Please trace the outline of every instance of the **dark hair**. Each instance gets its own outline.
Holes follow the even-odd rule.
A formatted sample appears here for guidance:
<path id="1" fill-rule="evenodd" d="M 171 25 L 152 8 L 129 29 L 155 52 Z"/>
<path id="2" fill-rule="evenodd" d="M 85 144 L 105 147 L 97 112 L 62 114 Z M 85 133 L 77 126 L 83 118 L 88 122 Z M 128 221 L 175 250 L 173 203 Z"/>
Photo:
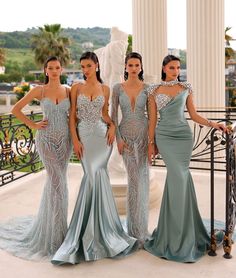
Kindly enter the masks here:
<path id="1" fill-rule="evenodd" d="M 173 61 L 179 61 L 180 63 L 180 59 L 177 57 L 173 55 L 167 55 L 163 60 L 162 65 L 161 78 L 164 82 L 166 78 L 166 73 L 164 73 L 163 68 L 165 66 L 170 62 Z M 177 77 L 178 81 L 180 81 L 180 77 L 179 76 Z"/>
<path id="2" fill-rule="evenodd" d="M 101 83 L 103 83 L 103 82 L 100 75 L 100 66 L 99 61 L 97 56 L 94 52 L 88 51 L 82 54 L 80 58 L 80 63 L 83 60 L 88 59 L 92 60 L 95 64 L 98 64 L 98 67 L 96 73 L 97 80 Z M 84 80 L 86 80 L 87 79 L 85 75 L 83 75 Z"/>
<path id="3" fill-rule="evenodd" d="M 45 83 L 46 85 L 49 81 L 48 75 L 47 77 L 46 73 L 45 69 L 47 68 L 49 62 L 54 61 L 58 61 L 60 64 L 61 66 L 62 64 L 59 58 L 55 56 L 52 56 L 50 57 L 45 61 L 44 66 Z"/>
<path id="4" fill-rule="evenodd" d="M 139 53 L 135 52 L 131 52 L 127 54 L 125 60 L 125 65 L 127 65 L 129 59 L 133 58 L 138 59 L 139 59 L 139 60 L 141 64 L 141 70 L 139 74 L 138 75 L 139 79 L 142 81 L 144 80 L 143 75 L 144 72 L 143 71 L 142 57 Z M 128 73 L 125 69 L 124 71 L 124 80 L 127 80 L 128 78 Z"/>

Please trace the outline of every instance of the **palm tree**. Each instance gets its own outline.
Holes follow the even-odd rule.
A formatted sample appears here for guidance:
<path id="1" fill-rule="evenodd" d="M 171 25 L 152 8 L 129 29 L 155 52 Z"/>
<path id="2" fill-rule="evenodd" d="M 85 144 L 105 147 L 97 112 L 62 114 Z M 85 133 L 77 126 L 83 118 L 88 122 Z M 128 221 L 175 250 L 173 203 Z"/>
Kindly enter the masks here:
<path id="1" fill-rule="evenodd" d="M 0 66 L 3 66 L 5 62 L 5 50 L 2 48 L 0 48 Z"/>
<path id="2" fill-rule="evenodd" d="M 50 56 L 55 56 L 59 57 L 61 61 L 64 66 L 68 64 L 70 60 L 70 53 L 68 47 L 70 44 L 70 39 L 61 35 L 62 29 L 60 24 L 54 24 L 50 25 L 44 25 L 44 27 L 39 27 L 39 33 L 35 34 L 32 35 L 32 48 L 35 54 L 35 60 L 37 64 L 42 65 L 43 65 L 46 59 Z"/>
<path id="3" fill-rule="evenodd" d="M 232 38 L 233 37 L 227 34 L 227 32 L 233 27 L 226 27 L 225 32 L 225 58 L 226 62 L 233 57 L 234 57 L 235 53 L 235 52 L 230 46 L 230 42 L 236 40 Z"/>

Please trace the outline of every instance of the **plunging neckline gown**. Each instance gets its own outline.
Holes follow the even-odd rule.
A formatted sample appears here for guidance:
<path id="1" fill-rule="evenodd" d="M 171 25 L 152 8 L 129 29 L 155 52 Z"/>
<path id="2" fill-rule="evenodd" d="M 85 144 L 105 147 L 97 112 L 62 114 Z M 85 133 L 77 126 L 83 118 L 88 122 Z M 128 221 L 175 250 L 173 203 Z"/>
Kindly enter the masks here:
<path id="1" fill-rule="evenodd" d="M 149 169 L 147 152 L 148 142 L 148 120 L 145 114 L 147 104 L 148 96 L 147 90 L 148 86 L 144 84 L 142 89 L 137 96 L 134 107 L 131 104 L 130 98 L 125 91 L 121 83 L 117 83 L 113 88 L 112 103 L 112 119 L 116 127 L 116 137 L 118 143 L 122 139 L 129 147 L 124 149 L 122 156 L 127 172 L 128 181 L 127 200 L 127 226 L 129 235 L 130 235 L 138 239 L 141 248 L 148 235 L 149 192 Z M 118 111 L 119 105 L 122 113 L 122 118 L 120 122 L 118 120 Z"/>

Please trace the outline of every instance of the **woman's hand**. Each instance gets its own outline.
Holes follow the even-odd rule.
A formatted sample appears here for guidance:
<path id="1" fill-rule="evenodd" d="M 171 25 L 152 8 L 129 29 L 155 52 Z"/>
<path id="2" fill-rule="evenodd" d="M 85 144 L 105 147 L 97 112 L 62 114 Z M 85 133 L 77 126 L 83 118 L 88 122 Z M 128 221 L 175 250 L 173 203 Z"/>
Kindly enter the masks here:
<path id="1" fill-rule="evenodd" d="M 75 142 L 73 142 L 74 153 L 80 161 L 83 155 L 84 148 L 82 143 L 78 140 Z"/>
<path id="2" fill-rule="evenodd" d="M 213 121 L 209 121 L 209 126 L 215 129 L 223 131 L 225 133 L 230 133 L 230 128 L 229 128 L 223 124 L 222 123 L 218 123 Z"/>
<path id="3" fill-rule="evenodd" d="M 155 157 L 158 153 L 158 149 L 154 143 L 149 143 L 148 146 L 148 160 L 150 165 L 152 165 L 152 162 Z"/>
<path id="4" fill-rule="evenodd" d="M 45 129 L 48 125 L 48 120 L 43 120 L 39 122 L 34 122 L 31 127 L 31 128 L 39 130 Z"/>
<path id="5" fill-rule="evenodd" d="M 118 151 L 120 155 L 122 155 L 124 151 L 124 148 L 128 149 L 128 147 L 127 142 L 126 144 L 124 140 L 120 140 L 117 144 Z"/>
<path id="6" fill-rule="evenodd" d="M 109 146 L 112 145 L 115 139 L 115 125 L 113 124 L 111 124 L 108 129 L 106 137 L 107 137 L 107 143 Z"/>

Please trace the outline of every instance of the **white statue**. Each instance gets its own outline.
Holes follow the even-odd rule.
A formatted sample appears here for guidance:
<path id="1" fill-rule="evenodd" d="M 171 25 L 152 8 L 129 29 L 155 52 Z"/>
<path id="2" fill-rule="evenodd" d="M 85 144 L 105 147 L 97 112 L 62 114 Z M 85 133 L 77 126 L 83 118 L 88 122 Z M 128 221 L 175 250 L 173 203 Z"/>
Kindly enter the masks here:
<path id="1" fill-rule="evenodd" d="M 105 47 L 94 50 L 97 55 L 100 63 L 101 76 L 105 84 L 107 84 L 112 90 L 113 84 L 123 81 L 124 67 L 124 63 L 126 52 L 128 45 L 128 34 L 120 30 L 116 27 L 111 27 L 111 41 Z"/>
<path id="2" fill-rule="evenodd" d="M 128 34 L 120 30 L 116 27 L 112 27 L 110 32 L 111 36 L 111 40 L 106 46 L 98 49 L 94 51 L 98 57 L 100 65 L 101 77 L 104 83 L 109 86 L 111 91 L 110 98 L 111 100 L 112 93 L 112 89 L 115 84 L 123 81 L 124 70 L 125 66 L 125 58 L 128 45 Z M 111 173 L 111 176 L 122 176 L 126 173 L 124 164 L 123 163 L 122 158 L 119 154 L 115 143 L 114 148 L 111 156 L 109 165 L 109 169 Z M 119 112 L 118 117 L 122 114 Z"/>

